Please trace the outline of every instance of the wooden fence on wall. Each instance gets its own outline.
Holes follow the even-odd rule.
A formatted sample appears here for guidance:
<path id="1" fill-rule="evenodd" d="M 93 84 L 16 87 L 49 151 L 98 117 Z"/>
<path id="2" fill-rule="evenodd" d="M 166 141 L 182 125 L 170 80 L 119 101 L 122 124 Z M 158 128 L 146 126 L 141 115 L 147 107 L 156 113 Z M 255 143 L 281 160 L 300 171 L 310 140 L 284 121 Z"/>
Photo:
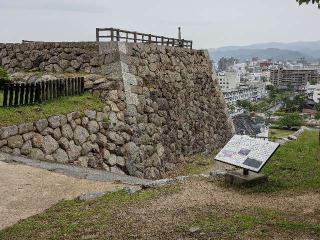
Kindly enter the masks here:
<path id="1" fill-rule="evenodd" d="M 164 45 L 178 47 L 188 48 L 192 49 L 193 42 L 190 40 L 170 38 L 162 36 L 152 35 L 154 34 L 148 34 L 130 31 L 123 30 L 112 28 L 96 28 L 96 41 L 98 42 L 103 39 L 107 39 L 113 42 L 114 41 L 120 42 L 121 41 L 139 43 L 137 42 L 144 43 L 152 43 L 160 45 Z"/>
<path id="2" fill-rule="evenodd" d="M 41 103 L 50 100 L 57 99 L 64 96 L 70 96 L 79 95 L 84 93 L 84 77 L 77 77 L 79 78 L 57 79 L 59 80 L 42 81 L 34 83 L 11 83 L 4 86 L 3 97 L 3 107 L 20 106 L 25 105 L 29 105 L 37 103 Z"/>

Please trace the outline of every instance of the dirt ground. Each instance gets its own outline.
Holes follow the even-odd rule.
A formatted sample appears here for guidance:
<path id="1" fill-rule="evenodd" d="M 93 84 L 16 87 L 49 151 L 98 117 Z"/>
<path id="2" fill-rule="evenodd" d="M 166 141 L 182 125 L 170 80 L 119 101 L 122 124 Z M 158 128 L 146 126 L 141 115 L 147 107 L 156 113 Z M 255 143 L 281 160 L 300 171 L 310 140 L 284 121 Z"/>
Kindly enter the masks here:
<path id="1" fill-rule="evenodd" d="M 30 216 L 40 213 L 54 204 L 64 199 L 72 199 L 84 193 L 113 191 L 123 188 L 123 185 L 119 184 L 103 182 L 98 182 L 81 179 L 78 179 L 40 169 L 30 167 L 23 165 L 8 164 L 0 161 L 0 229 L 2 229 Z"/>
<path id="2" fill-rule="evenodd" d="M 188 214 L 193 214 L 198 211 L 210 211 L 210 209 L 219 209 L 220 214 L 224 212 L 227 215 L 233 212 L 242 211 L 248 209 L 264 209 L 279 212 L 291 213 L 302 219 L 307 219 L 314 223 L 319 223 L 320 197 L 320 193 L 308 192 L 292 193 L 288 192 L 281 194 L 244 194 L 236 190 L 221 187 L 216 182 L 212 182 L 204 179 L 192 179 L 181 184 L 181 189 L 178 193 L 158 198 L 151 201 L 115 212 L 115 219 L 122 219 L 126 224 L 130 223 L 132 229 L 140 229 L 138 236 L 142 239 L 169 239 L 169 236 L 182 237 L 181 239 L 204 239 L 199 236 L 186 236 L 185 233 L 177 233 L 177 230 L 183 226 L 185 220 L 188 221 Z M 269 232 L 270 236 L 266 239 L 310 239 L 314 239 L 313 236 L 306 235 L 302 232 L 298 235 L 290 236 L 290 232 L 275 231 L 271 229 Z M 238 239 L 257 239 L 255 235 L 251 237 L 247 236 Z M 115 231 L 109 238 L 116 239 L 117 234 Z M 216 238 L 214 237 L 207 239 L 225 239 L 220 236 Z"/>

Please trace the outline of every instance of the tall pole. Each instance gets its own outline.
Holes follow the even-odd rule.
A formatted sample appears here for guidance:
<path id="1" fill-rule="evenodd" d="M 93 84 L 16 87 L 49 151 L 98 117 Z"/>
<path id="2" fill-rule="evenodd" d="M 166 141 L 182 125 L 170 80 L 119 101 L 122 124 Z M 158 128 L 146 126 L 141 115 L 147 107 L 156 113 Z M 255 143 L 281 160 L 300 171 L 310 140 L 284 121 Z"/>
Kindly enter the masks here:
<path id="1" fill-rule="evenodd" d="M 181 27 L 178 27 L 178 39 L 181 40 L 182 39 L 181 34 Z"/>

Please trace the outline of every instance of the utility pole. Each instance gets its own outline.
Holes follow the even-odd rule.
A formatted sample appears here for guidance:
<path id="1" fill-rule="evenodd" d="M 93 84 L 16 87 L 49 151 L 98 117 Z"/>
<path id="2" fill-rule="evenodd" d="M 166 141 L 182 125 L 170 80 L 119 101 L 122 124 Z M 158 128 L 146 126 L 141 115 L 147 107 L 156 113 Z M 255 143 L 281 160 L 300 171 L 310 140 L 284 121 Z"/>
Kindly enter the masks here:
<path id="1" fill-rule="evenodd" d="M 181 27 L 178 27 L 178 39 L 181 40 L 182 39 L 181 32 Z"/>

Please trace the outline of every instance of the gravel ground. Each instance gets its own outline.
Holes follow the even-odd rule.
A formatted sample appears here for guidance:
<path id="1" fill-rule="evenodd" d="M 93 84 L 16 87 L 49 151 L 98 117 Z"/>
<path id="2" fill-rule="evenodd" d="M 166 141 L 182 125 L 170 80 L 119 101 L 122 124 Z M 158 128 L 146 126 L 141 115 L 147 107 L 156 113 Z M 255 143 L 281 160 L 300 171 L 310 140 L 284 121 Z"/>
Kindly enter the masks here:
<path id="1" fill-rule="evenodd" d="M 123 188 L 125 185 L 108 182 L 99 182 L 75 178 L 56 173 L 50 172 L 46 170 L 35 168 L 23 165 L 9 164 L 0 161 L 0 230 L 15 223 L 20 220 L 39 213 L 60 201 L 64 199 L 72 199 L 84 193 L 114 191 Z"/>

